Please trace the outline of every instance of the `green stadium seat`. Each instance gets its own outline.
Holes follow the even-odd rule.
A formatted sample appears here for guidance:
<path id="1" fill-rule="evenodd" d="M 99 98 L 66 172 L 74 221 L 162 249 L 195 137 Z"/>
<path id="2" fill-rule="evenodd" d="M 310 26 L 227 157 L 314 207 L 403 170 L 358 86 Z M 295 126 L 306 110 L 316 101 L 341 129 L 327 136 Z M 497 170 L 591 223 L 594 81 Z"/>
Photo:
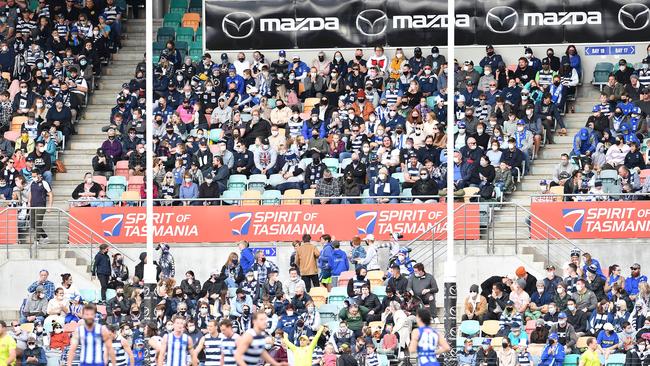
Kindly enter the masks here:
<path id="1" fill-rule="evenodd" d="M 191 12 L 202 14 L 203 4 L 203 0 L 190 0 L 189 7 L 188 11 Z"/>
<path id="2" fill-rule="evenodd" d="M 242 191 L 236 190 L 229 190 L 231 189 L 224 191 L 221 198 L 223 199 L 223 203 L 229 205 L 240 205 L 241 201 L 241 195 Z"/>
<path id="3" fill-rule="evenodd" d="M 194 36 L 194 32 L 192 28 L 186 27 L 181 27 L 176 30 L 176 41 L 182 41 L 187 42 L 189 43 L 193 41 Z"/>
<path id="4" fill-rule="evenodd" d="M 203 51 L 203 47 L 202 43 L 194 41 L 196 42 L 190 42 L 189 47 L 190 51 L 195 50 L 197 50 L 201 52 L 202 55 Z"/>
<path id="5" fill-rule="evenodd" d="M 609 62 L 600 62 L 595 65 L 593 76 L 593 83 L 596 84 L 606 83 L 608 79 L 609 75 L 614 69 L 614 65 Z"/>
<path id="6" fill-rule="evenodd" d="M 175 44 L 176 49 L 180 51 L 182 58 L 186 58 L 184 57 L 188 55 L 188 43 L 184 41 L 177 41 Z"/>
<path id="7" fill-rule="evenodd" d="M 474 70 L 478 72 L 481 76 L 483 73 L 483 68 L 480 66 L 476 65 L 475 67 L 474 65 Z"/>
<path id="8" fill-rule="evenodd" d="M 251 190 L 257 190 L 263 193 L 264 189 L 267 184 L 267 179 L 266 175 L 262 174 L 254 174 L 249 177 L 248 182 L 248 189 Z"/>
<path id="9" fill-rule="evenodd" d="M 159 42 L 154 42 L 153 47 L 153 51 L 154 55 L 157 55 L 165 49 L 166 45 L 166 41 L 157 41 Z"/>
<path id="10" fill-rule="evenodd" d="M 170 4 L 170 13 L 176 13 L 183 14 L 188 11 L 187 10 L 188 8 L 188 4 L 187 0 L 172 0 Z"/>
<path id="11" fill-rule="evenodd" d="M 228 189 L 231 190 L 245 191 L 247 188 L 247 177 L 244 175 L 240 174 L 230 175 L 228 182 Z"/>
<path id="12" fill-rule="evenodd" d="M 153 55 L 152 60 L 154 64 L 158 64 L 158 63 L 160 59 L 160 55 Z"/>
<path id="13" fill-rule="evenodd" d="M 163 26 L 166 27 L 178 27 L 180 24 L 182 20 L 183 14 L 177 13 L 166 13 L 163 19 Z"/>
<path id="14" fill-rule="evenodd" d="M 338 159 L 334 158 L 325 158 L 324 157 L 323 162 L 327 167 L 329 171 L 330 170 L 331 173 L 337 173 L 339 169 L 339 163 Z"/>
<path id="15" fill-rule="evenodd" d="M 198 33 L 197 33 L 195 37 L 195 42 L 201 43 L 202 44 L 203 39 L 203 35 Z"/>
<path id="16" fill-rule="evenodd" d="M 282 193 L 278 190 L 267 190 L 263 192 L 262 197 L 262 205 L 279 205 L 281 201 L 282 195 Z"/>
<path id="17" fill-rule="evenodd" d="M 157 32 L 156 40 L 159 42 L 165 42 L 169 40 L 173 40 L 175 38 L 176 28 L 174 27 L 160 27 Z"/>

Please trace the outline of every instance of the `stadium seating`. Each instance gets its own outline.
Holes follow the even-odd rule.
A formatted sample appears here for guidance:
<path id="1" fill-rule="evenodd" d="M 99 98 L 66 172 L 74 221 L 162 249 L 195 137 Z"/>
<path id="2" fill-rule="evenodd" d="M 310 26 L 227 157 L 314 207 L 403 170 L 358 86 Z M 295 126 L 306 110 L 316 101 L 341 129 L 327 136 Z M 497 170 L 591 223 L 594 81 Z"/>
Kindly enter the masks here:
<path id="1" fill-rule="evenodd" d="M 327 303 L 317 306 L 321 317 L 321 323 L 326 324 L 330 322 L 335 322 L 338 318 L 339 307 L 336 304 Z M 329 297 L 329 293 L 327 296 Z"/>
<path id="2" fill-rule="evenodd" d="M 240 204 L 240 200 L 243 190 L 241 190 L 237 189 L 233 190 L 230 189 L 223 192 L 221 198 L 223 199 L 223 203 L 229 205 L 238 205 Z"/>
<path id="3" fill-rule="evenodd" d="M 105 190 L 107 187 L 107 178 L 104 176 L 93 176 L 93 180 L 94 182 L 100 184 Z"/>
<path id="4" fill-rule="evenodd" d="M 127 181 L 125 177 L 120 175 L 116 175 L 109 178 L 107 185 L 107 197 L 112 200 L 116 201 L 122 199 L 122 193 L 127 190 Z"/>
<path id="5" fill-rule="evenodd" d="M 374 286 L 378 286 L 383 285 L 384 281 L 383 276 L 384 278 L 384 272 L 380 270 L 374 270 L 372 271 L 368 271 L 366 278 L 370 282 L 371 288 Z"/>
<path id="6" fill-rule="evenodd" d="M 498 320 L 485 320 L 481 326 L 481 332 L 489 336 L 495 336 L 498 332 L 500 328 Z"/>
<path id="7" fill-rule="evenodd" d="M 183 14 L 179 13 L 168 13 L 164 15 L 163 22 L 163 26 L 166 27 L 173 27 L 175 28 L 179 26 L 183 18 Z"/>
<path id="8" fill-rule="evenodd" d="M 194 29 L 187 27 L 180 27 L 182 28 L 177 28 L 176 35 L 176 41 L 191 42 L 193 42 L 194 34 Z"/>
<path id="9" fill-rule="evenodd" d="M 309 294 L 317 307 L 321 306 L 327 302 L 328 294 L 327 288 L 323 287 L 312 287 L 309 292 Z"/>
<path id="10" fill-rule="evenodd" d="M 246 190 L 247 188 L 247 177 L 244 175 L 235 174 L 230 176 L 228 182 L 228 189 L 231 190 L 237 190 L 242 192 Z"/>
<path id="11" fill-rule="evenodd" d="M 267 184 L 267 179 L 265 175 L 261 174 L 253 174 L 255 175 L 251 175 L 248 179 L 248 189 L 251 190 L 257 190 L 263 193 Z"/>
<path id="12" fill-rule="evenodd" d="M 175 39 L 176 36 L 175 27 L 163 27 L 159 28 L 156 35 L 156 40 L 159 42 L 163 42 L 161 46 L 154 45 L 154 51 L 158 50 L 163 51 L 161 50 L 165 48 L 165 43 L 166 41 Z"/>
<path id="13" fill-rule="evenodd" d="M 128 190 L 131 191 L 135 191 L 139 193 L 142 186 L 144 186 L 144 176 L 132 176 L 128 178 Z"/>
<path id="14" fill-rule="evenodd" d="M 200 14 L 196 13 L 187 13 L 183 15 L 182 19 L 182 23 L 183 27 L 191 27 L 196 32 L 200 25 L 201 19 L 201 18 Z"/>
<path id="15" fill-rule="evenodd" d="M 260 201 L 262 197 L 260 191 L 256 190 L 247 190 L 242 193 L 241 197 L 242 199 L 241 204 L 245 206 L 256 206 L 260 204 Z"/>
<path id="16" fill-rule="evenodd" d="M 577 366 L 579 362 L 580 355 L 578 354 L 566 354 L 565 357 L 563 365 L 566 366 Z"/>
<path id="17" fill-rule="evenodd" d="M 122 160 L 123 161 L 118 161 L 115 165 L 115 175 L 124 177 L 128 178 L 129 174 L 129 172 L 128 161 Z"/>
<path id="18" fill-rule="evenodd" d="M 347 292 L 347 287 L 338 286 L 332 288 L 328 295 L 327 303 L 335 305 L 340 306 L 342 307 L 344 302 L 348 297 Z"/>
<path id="19" fill-rule="evenodd" d="M 186 12 L 188 7 L 188 2 L 185 0 L 172 0 L 170 3 L 170 12 L 173 13 L 178 13 L 182 14 Z"/>
<path id="20" fill-rule="evenodd" d="M 283 195 L 283 198 L 282 205 L 295 205 L 300 204 L 300 200 L 302 195 L 301 191 L 297 189 L 288 189 L 290 190 L 285 191 Z"/>
<path id="21" fill-rule="evenodd" d="M 316 195 L 316 190 L 314 189 L 307 189 L 303 192 L 302 197 L 301 204 L 304 205 L 311 205 Z"/>
<path id="22" fill-rule="evenodd" d="M 348 281 L 354 278 L 356 274 L 355 271 L 351 270 L 350 271 L 346 271 L 341 273 L 338 279 L 338 286 L 343 286 L 343 287 L 347 286 Z"/>
<path id="23" fill-rule="evenodd" d="M 459 333 L 465 335 L 466 335 L 471 338 L 472 337 L 476 335 L 479 335 L 481 331 L 480 323 L 478 321 L 474 320 L 466 320 L 461 322 L 459 329 Z"/>

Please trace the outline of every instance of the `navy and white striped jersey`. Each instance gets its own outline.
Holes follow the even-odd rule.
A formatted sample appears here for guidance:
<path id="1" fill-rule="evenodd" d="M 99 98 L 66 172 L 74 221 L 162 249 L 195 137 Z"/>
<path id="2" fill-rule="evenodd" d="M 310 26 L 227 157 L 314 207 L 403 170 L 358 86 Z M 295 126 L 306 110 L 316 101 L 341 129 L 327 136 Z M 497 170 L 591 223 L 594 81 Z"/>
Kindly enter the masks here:
<path id="1" fill-rule="evenodd" d="M 123 347 L 122 344 L 122 338 L 123 337 L 119 336 L 113 340 L 112 343 L 113 348 L 115 353 L 116 362 L 116 366 L 127 366 L 129 361 L 126 352 Z M 109 363 L 110 365 L 110 360 Z"/>
<path id="2" fill-rule="evenodd" d="M 253 337 L 253 339 L 249 347 L 245 350 L 244 355 L 244 362 L 249 366 L 257 366 L 265 349 L 266 342 L 265 339 L 265 333 L 263 332 L 258 334 L 254 329 L 250 329 L 245 332 L 249 334 Z"/>
<path id="3" fill-rule="evenodd" d="M 95 323 L 92 329 L 88 330 L 85 325 L 82 325 L 78 328 L 79 344 L 81 348 L 80 359 L 80 366 L 89 366 L 104 365 L 104 341 L 102 337 L 102 325 Z"/>
<path id="4" fill-rule="evenodd" d="M 222 335 L 220 336 L 222 337 L 220 343 L 221 351 L 224 357 L 224 366 L 236 366 L 235 356 L 234 358 L 236 347 L 236 341 L 238 338 L 238 334 L 233 334 L 233 337 L 229 338 Z"/>
<path id="5" fill-rule="evenodd" d="M 167 341 L 166 366 L 186 366 L 188 362 L 188 342 L 189 336 L 185 333 L 178 337 L 177 337 L 172 333 L 167 333 Z"/>
<path id="6" fill-rule="evenodd" d="M 221 344 L 221 339 L 219 335 L 213 336 L 208 333 L 203 337 L 204 341 L 204 347 L 205 359 L 204 366 L 221 366 L 221 357 L 222 353 Z"/>

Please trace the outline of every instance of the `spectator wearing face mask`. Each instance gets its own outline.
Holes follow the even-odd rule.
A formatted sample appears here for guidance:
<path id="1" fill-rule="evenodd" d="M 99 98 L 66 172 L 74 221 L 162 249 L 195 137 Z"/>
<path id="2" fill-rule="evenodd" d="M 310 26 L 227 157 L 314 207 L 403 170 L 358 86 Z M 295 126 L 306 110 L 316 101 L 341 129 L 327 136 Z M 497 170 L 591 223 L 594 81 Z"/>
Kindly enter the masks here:
<path id="1" fill-rule="evenodd" d="M 22 365 L 37 366 L 44 366 L 47 364 L 47 360 L 44 349 L 41 346 L 37 345 L 37 340 L 35 335 L 31 334 L 28 338 L 27 343 L 27 349 L 24 350 L 22 356 Z"/>
<path id="2" fill-rule="evenodd" d="M 482 322 L 488 308 L 487 299 L 479 293 L 479 289 L 478 285 L 473 284 L 470 288 L 469 295 L 465 298 L 464 303 L 464 313 L 461 320 L 476 320 Z"/>

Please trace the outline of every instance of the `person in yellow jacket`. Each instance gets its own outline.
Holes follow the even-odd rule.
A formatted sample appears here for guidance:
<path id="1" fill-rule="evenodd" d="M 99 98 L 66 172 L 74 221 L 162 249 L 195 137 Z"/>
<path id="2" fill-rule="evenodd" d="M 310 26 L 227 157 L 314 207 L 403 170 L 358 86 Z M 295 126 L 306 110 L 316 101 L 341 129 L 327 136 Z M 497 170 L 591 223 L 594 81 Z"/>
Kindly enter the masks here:
<path id="1" fill-rule="evenodd" d="M 290 342 L 288 338 L 287 333 L 284 334 L 284 338 L 283 340 L 288 349 L 292 351 L 293 355 L 293 366 L 312 366 L 312 358 L 313 352 L 317 344 L 318 340 L 322 333 L 325 327 L 321 326 L 313 338 L 311 342 L 310 342 L 308 337 L 304 335 L 300 336 L 299 340 L 300 346 L 297 346 Z"/>

